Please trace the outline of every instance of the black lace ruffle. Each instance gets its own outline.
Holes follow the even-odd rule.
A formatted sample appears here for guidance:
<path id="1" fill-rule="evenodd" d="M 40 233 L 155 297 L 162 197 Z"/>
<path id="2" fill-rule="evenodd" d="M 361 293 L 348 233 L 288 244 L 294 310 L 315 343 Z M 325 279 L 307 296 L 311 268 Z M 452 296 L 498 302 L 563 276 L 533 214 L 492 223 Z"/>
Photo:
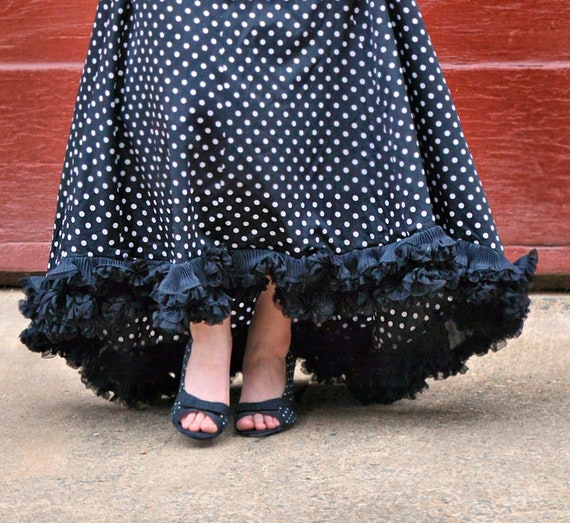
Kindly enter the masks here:
<path id="1" fill-rule="evenodd" d="M 20 338 L 33 351 L 64 356 L 72 366 L 81 368 L 84 381 L 100 394 L 132 404 L 174 394 L 190 321 L 220 322 L 231 313 L 232 304 L 252 300 L 267 284 L 269 275 L 277 286 L 276 298 L 285 314 L 295 319 L 293 348 L 297 356 L 305 358 L 307 368 L 322 380 L 341 377 L 362 401 L 389 402 L 414 395 L 425 387 L 426 377 L 445 377 L 463 371 L 465 361 L 472 355 L 497 349 L 505 340 L 519 334 L 529 306 L 528 291 L 537 260 L 536 251 L 512 264 L 496 251 L 448 237 L 438 226 L 390 245 L 353 251 L 340 255 L 317 251 L 298 259 L 269 250 L 226 251 L 222 246 L 208 249 L 201 258 L 182 264 L 138 260 L 127 261 L 105 258 L 67 258 L 44 277 L 30 277 L 23 282 L 26 299 L 21 302 L 21 312 L 32 321 Z M 239 355 L 243 350 L 244 324 L 236 327 L 235 370 L 239 370 Z M 434 307 L 427 322 L 422 319 L 424 307 Z M 375 315 L 376 321 L 363 321 Z"/>

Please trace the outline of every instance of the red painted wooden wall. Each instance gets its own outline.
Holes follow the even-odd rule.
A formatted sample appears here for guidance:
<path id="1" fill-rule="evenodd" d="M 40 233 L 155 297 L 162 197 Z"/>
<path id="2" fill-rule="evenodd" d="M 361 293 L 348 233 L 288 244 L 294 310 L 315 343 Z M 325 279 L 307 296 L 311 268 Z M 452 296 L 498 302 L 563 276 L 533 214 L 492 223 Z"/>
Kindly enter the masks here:
<path id="1" fill-rule="evenodd" d="M 419 0 L 431 35 L 449 82 L 510 259 L 536 246 L 541 253 L 540 274 L 570 274 L 570 2 L 554 0 Z M 44 270 L 46 265 L 59 176 L 80 73 L 88 42 L 96 0 L 57 0 L 0 0 L 0 273 Z"/>

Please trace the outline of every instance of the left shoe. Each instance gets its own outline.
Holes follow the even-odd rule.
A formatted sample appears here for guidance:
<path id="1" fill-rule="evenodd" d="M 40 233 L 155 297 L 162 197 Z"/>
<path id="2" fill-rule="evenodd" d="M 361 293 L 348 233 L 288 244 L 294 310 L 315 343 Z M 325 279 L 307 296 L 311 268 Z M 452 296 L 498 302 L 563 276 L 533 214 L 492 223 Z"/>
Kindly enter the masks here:
<path id="1" fill-rule="evenodd" d="M 293 393 L 296 358 L 289 351 L 286 361 L 286 382 L 285 389 L 281 397 L 259 402 L 255 402 L 239 403 L 234 410 L 234 422 L 236 431 L 239 435 L 247 437 L 266 437 L 287 430 L 296 422 L 298 418 L 294 403 L 294 395 Z M 237 422 L 244 417 L 253 415 L 260 414 L 272 416 L 279 420 L 279 426 L 273 429 L 259 430 L 241 430 L 237 429 Z"/>
<path id="2" fill-rule="evenodd" d="M 171 416 L 172 422 L 178 431 L 188 437 L 200 440 L 212 439 L 220 435 L 228 425 L 231 412 L 229 405 L 218 402 L 213 402 L 202 400 L 188 393 L 184 388 L 186 370 L 190 355 L 192 342 L 190 341 L 186 348 L 181 375 L 179 390 L 171 410 Z M 182 417 L 193 412 L 202 412 L 208 416 L 214 423 L 218 430 L 213 433 L 199 431 L 199 432 L 190 431 L 182 427 L 180 422 Z"/>

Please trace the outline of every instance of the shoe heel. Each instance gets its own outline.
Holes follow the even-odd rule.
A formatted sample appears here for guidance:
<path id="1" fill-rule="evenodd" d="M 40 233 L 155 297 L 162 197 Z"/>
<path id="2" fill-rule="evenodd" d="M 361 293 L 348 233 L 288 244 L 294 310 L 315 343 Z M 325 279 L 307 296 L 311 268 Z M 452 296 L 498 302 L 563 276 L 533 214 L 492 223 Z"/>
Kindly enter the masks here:
<path id="1" fill-rule="evenodd" d="M 284 392 L 282 398 L 292 401 L 294 401 L 294 376 L 296 365 L 296 359 L 293 355 L 291 351 L 289 351 L 286 358 L 286 382 Z"/>

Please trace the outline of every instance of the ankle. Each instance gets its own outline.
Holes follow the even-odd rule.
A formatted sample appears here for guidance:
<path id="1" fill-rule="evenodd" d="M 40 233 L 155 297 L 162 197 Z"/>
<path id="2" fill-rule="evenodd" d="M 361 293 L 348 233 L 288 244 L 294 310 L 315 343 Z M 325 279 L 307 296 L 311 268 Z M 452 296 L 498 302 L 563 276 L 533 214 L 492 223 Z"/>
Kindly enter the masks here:
<path id="1" fill-rule="evenodd" d="M 243 360 L 243 373 L 253 372 L 257 374 L 260 372 L 277 372 L 280 374 L 285 367 L 286 363 L 286 355 L 283 355 L 278 352 L 262 351 L 254 351 L 256 352 L 246 353 Z"/>
<path id="2" fill-rule="evenodd" d="M 263 341 L 259 342 L 252 342 L 248 341 L 244 356 L 244 361 L 249 361 L 253 362 L 273 360 L 285 360 L 289 351 L 290 341 L 288 338 L 287 340 L 273 340 L 270 342 Z"/>
<path id="3" fill-rule="evenodd" d="M 240 402 L 253 402 L 266 400 L 281 396 L 285 387 L 286 379 L 286 363 L 285 358 L 277 354 L 265 353 L 261 353 L 244 359 L 242 372 L 243 378 L 243 384 L 241 392 Z"/>
<path id="4" fill-rule="evenodd" d="M 220 329 L 209 327 L 197 329 L 203 332 L 193 338 L 190 352 L 185 371 L 184 388 L 188 393 L 203 400 L 210 401 L 228 403 L 229 399 L 230 365 L 231 359 L 231 337 L 225 332 L 220 333 Z M 212 336 L 206 336 L 209 332 Z"/>

